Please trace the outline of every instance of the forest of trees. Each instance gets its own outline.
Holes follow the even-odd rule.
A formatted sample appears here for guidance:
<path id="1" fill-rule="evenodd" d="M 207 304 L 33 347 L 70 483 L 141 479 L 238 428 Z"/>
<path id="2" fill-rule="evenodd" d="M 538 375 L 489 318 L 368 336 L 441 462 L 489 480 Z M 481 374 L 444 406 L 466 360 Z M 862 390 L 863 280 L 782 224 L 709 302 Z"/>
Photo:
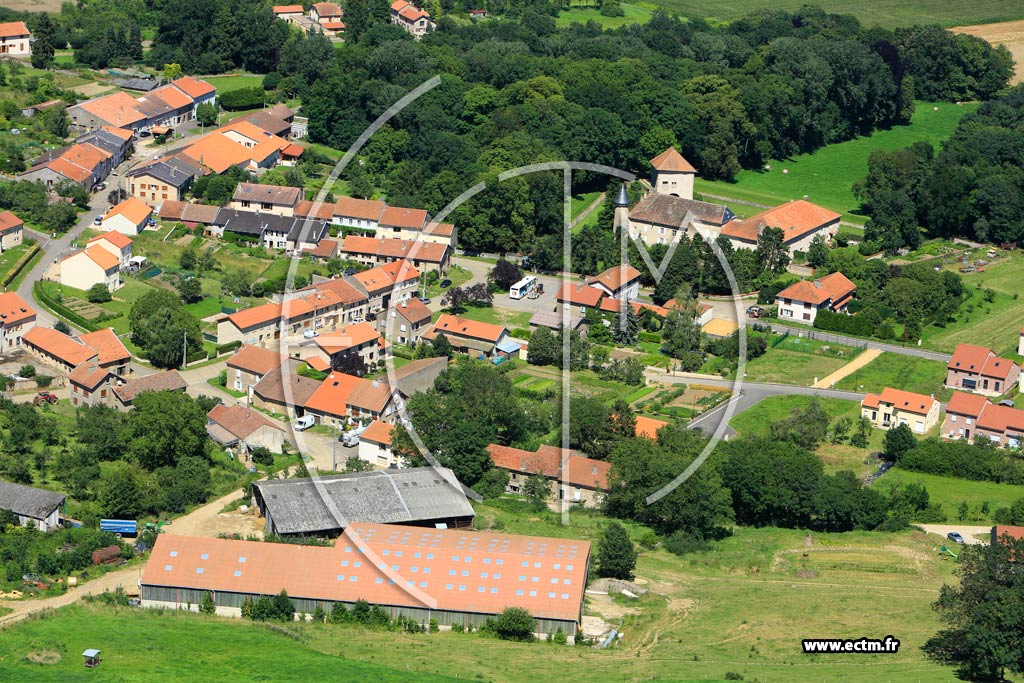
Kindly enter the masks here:
<path id="1" fill-rule="evenodd" d="M 927 143 L 918 143 L 910 148 L 890 152 L 878 151 L 871 155 L 868 175 L 857 187 L 871 216 L 865 236 L 890 252 L 903 247 L 916 247 L 921 241 L 920 225 L 933 237 L 964 237 L 985 242 L 1002 243 L 1024 242 L 1024 156 L 1020 128 L 1024 122 L 1024 86 L 1016 86 L 963 118 L 952 136 L 937 154 Z"/>

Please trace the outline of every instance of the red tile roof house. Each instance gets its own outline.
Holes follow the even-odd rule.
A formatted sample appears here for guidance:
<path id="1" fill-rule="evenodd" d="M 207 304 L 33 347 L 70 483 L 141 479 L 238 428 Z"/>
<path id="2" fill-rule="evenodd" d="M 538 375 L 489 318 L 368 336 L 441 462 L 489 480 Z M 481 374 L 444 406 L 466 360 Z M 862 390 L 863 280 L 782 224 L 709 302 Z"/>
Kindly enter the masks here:
<path id="1" fill-rule="evenodd" d="M 589 280 L 588 284 L 604 291 L 607 296 L 621 300 L 631 301 L 639 296 L 641 272 L 629 264 L 622 264 L 610 268 Z"/>
<path id="2" fill-rule="evenodd" d="M 804 200 L 796 200 L 769 209 L 743 220 L 734 220 L 724 225 L 721 231 L 722 235 L 728 237 L 734 248 L 756 249 L 758 237 L 762 230 L 769 227 L 782 229 L 784 233 L 783 241 L 790 254 L 799 251 L 806 253 L 813 239 L 818 235 L 822 235 L 827 239 L 832 239 L 838 230 L 841 215 Z"/>
<path id="3" fill-rule="evenodd" d="M 391 447 L 394 425 L 374 420 L 359 437 L 358 457 L 362 460 L 378 467 L 387 468 L 393 465 L 397 467 L 401 465 L 400 458 L 396 458 Z"/>
<path id="4" fill-rule="evenodd" d="M 22 336 L 35 326 L 36 320 L 36 312 L 15 292 L 0 293 L 0 351 L 5 352 L 22 346 Z"/>
<path id="5" fill-rule="evenodd" d="M 133 241 L 125 235 L 119 232 L 112 231 L 90 238 L 87 242 L 87 249 L 91 246 L 97 246 L 107 251 L 112 255 L 119 259 L 120 269 L 126 269 L 132 257 L 132 249 Z"/>
<path id="6" fill-rule="evenodd" d="M 287 21 L 303 16 L 304 6 L 299 4 L 296 5 L 274 5 L 272 8 L 273 13 L 278 18 Z"/>
<path id="7" fill-rule="evenodd" d="M 284 429 L 255 409 L 241 405 L 227 406 L 220 404 L 209 410 L 208 417 L 207 431 L 213 440 L 225 447 L 237 446 L 239 454 L 250 453 L 254 448 L 262 446 L 276 453 L 280 453 L 284 439 Z"/>
<path id="8" fill-rule="evenodd" d="M 373 266 L 384 264 L 403 259 L 407 260 L 423 273 L 433 269 L 440 275 L 447 272 L 451 255 L 451 248 L 446 244 L 400 239 L 367 237 L 356 235 L 348 235 L 343 240 L 340 250 L 345 257 L 358 262 Z"/>
<path id="9" fill-rule="evenodd" d="M 389 348 L 383 337 L 370 322 L 348 324 L 334 332 L 320 335 L 313 339 L 302 341 L 291 355 L 302 359 L 313 368 L 322 372 L 330 370 L 335 362 L 345 355 L 351 353 L 358 354 L 367 366 L 372 369 L 378 361 L 387 357 Z"/>
<path id="10" fill-rule="evenodd" d="M 248 393 L 271 371 L 280 367 L 284 359 L 278 351 L 250 345 L 241 345 L 227 361 L 227 385 L 236 391 Z"/>
<path id="11" fill-rule="evenodd" d="M 388 384 L 379 380 L 364 379 L 338 372 L 331 372 L 328 376 L 305 402 L 304 407 L 306 413 L 314 416 L 319 424 L 341 429 L 355 421 L 365 419 L 392 422 L 394 418 L 394 392 Z"/>
<path id="12" fill-rule="evenodd" d="M 400 344 L 414 346 L 418 343 L 424 332 L 428 330 L 432 316 L 432 311 L 417 298 L 411 298 L 391 306 L 384 322 L 384 331 L 388 338 Z"/>
<path id="13" fill-rule="evenodd" d="M 945 418 L 941 432 L 942 437 L 948 440 L 964 439 L 969 441 L 984 438 L 999 446 L 1019 448 L 1024 440 L 1024 410 L 996 404 L 982 396 L 955 391 L 947 405 Z"/>
<path id="14" fill-rule="evenodd" d="M 422 209 L 414 209 L 386 206 L 380 217 L 377 234 L 382 237 L 413 239 L 417 239 L 423 231 L 430 219 L 428 212 Z"/>
<path id="15" fill-rule="evenodd" d="M 1024 540 L 1024 527 L 1020 526 L 1000 525 L 996 525 L 991 528 L 990 535 L 990 544 L 994 544 L 1001 539 L 1008 538 L 1014 540 Z"/>
<path id="16" fill-rule="evenodd" d="M 1020 377 L 1020 367 L 1012 360 L 996 356 L 990 348 L 969 344 L 959 344 L 948 362 L 945 386 L 956 389 L 960 389 L 990 396 L 998 396 L 1014 388 Z"/>
<path id="17" fill-rule="evenodd" d="M 367 301 L 366 310 L 375 313 L 379 313 L 389 307 L 391 303 L 409 299 L 414 295 L 419 281 L 419 271 L 409 261 L 399 260 L 345 277 L 344 280 L 364 295 Z"/>
<path id="18" fill-rule="evenodd" d="M 872 422 L 876 428 L 889 429 L 906 423 L 914 433 L 923 434 L 937 425 L 940 412 L 940 402 L 933 397 L 886 387 L 880 395 L 867 394 L 861 403 L 861 415 Z"/>
<path id="19" fill-rule="evenodd" d="M 298 613 L 329 612 L 339 603 L 349 608 L 361 598 L 393 615 L 402 614 L 425 626 L 433 621 L 442 629 L 480 627 L 510 605 L 524 609 L 534 618 L 536 631 L 542 635 L 562 631 L 571 643 L 579 632 L 591 550 L 590 542 L 564 538 L 547 538 L 458 529 L 441 529 L 392 524 L 356 522 L 349 524 L 332 547 L 194 537 L 159 534 L 140 580 L 142 607 L 198 611 L 203 596 L 212 596 L 218 615 L 239 617 L 245 596 L 274 596 L 285 589 Z"/>
<path id="20" fill-rule="evenodd" d="M 556 294 L 556 301 L 562 303 L 564 307 L 569 308 L 574 306 L 579 308 L 581 314 L 585 314 L 587 308 L 600 308 L 602 299 L 606 294 L 604 289 L 578 283 L 565 283 Z"/>
<path id="21" fill-rule="evenodd" d="M 32 53 L 31 34 L 25 22 L 21 21 L 0 23 L 0 56 L 17 57 L 30 57 Z"/>
<path id="22" fill-rule="evenodd" d="M 604 494 L 608 489 L 608 476 L 611 467 L 610 463 L 585 457 L 577 452 L 548 445 L 539 446 L 537 453 L 491 443 L 487 448 L 494 465 L 509 472 L 510 478 L 506 490 L 512 493 L 521 493 L 526 480 L 532 475 L 539 474 L 550 480 L 551 494 L 556 501 L 585 506 L 598 507 L 603 501 Z"/>
<path id="23" fill-rule="evenodd" d="M 341 20 L 343 13 L 340 6 L 331 2 L 316 2 L 311 5 L 309 14 L 310 18 L 319 23 L 337 21 Z"/>
<path id="24" fill-rule="evenodd" d="M 432 21 L 429 13 L 404 0 L 397 0 L 391 4 L 391 22 L 401 27 L 417 39 L 436 28 L 436 24 Z"/>
<path id="25" fill-rule="evenodd" d="M 775 296 L 778 307 L 778 319 L 782 322 L 792 320 L 812 326 L 819 311 L 826 310 L 837 312 L 844 310 L 856 293 L 856 285 L 841 273 L 836 272 L 812 282 L 804 280 L 797 282 L 781 291 Z"/>
<path id="26" fill-rule="evenodd" d="M 0 254 L 15 246 L 22 244 L 24 223 L 13 213 L 7 210 L 0 212 Z"/>
<path id="27" fill-rule="evenodd" d="M 333 224 L 372 231 L 376 231 L 386 205 L 383 201 L 367 200 L 350 197 L 339 197 L 336 202 L 333 213 Z"/>
<path id="28" fill-rule="evenodd" d="M 76 339 L 51 329 L 35 327 L 24 336 L 25 347 L 35 356 L 46 363 L 68 373 L 70 388 L 70 399 L 73 406 L 110 402 L 112 383 L 127 375 L 130 371 L 130 354 L 112 330 L 104 329 L 82 335 Z"/>
<path id="29" fill-rule="evenodd" d="M 84 343 L 79 339 L 74 338 L 53 329 L 36 326 L 23 335 L 23 345 L 30 353 L 43 362 L 66 373 L 70 373 L 76 367 L 97 356 L 97 351 Z"/>
<path id="30" fill-rule="evenodd" d="M 218 321 L 218 345 L 239 341 L 247 345 L 272 346 L 284 335 L 300 334 L 306 329 L 321 329 L 328 325 L 327 318 L 336 319 L 338 310 L 346 306 L 346 300 L 335 291 L 324 288 L 302 290 L 297 296 L 282 303 L 267 303 L 230 314 Z"/>
<path id="31" fill-rule="evenodd" d="M 451 345 L 454 349 L 471 355 L 483 354 L 490 357 L 493 353 L 495 346 L 507 337 L 507 330 L 504 326 L 470 320 L 449 314 L 442 314 L 435 323 L 433 327 L 421 336 L 428 341 L 433 341 L 438 334 L 444 334 Z"/>

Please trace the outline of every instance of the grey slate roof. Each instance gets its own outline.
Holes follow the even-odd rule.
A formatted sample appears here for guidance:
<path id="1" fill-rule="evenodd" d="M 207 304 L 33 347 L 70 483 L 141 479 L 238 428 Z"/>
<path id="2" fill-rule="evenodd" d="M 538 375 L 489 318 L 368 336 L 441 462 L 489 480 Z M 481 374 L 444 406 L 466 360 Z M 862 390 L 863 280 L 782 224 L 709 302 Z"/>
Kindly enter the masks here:
<path id="1" fill-rule="evenodd" d="M 680 229 L 687 223 L 687 217 L 714 225 L 723 225 L 734 217 L 731 211 L 726 206 L 652 192 L 639 201 L 628 214 L 631 221 L 647 223 Z"/>
<path id="2" fill-rule="evenodd" d="M 148 92 L 156 88 L 160 84 L 155 80 L 151 79 L 133 78 L 127 79 L 116 79 L 111 82 L 122 88 L 144 92 Z"/>
<path id="3" fill-rule="evenodd" d="M 261 213 L 223 208 L 218 213 L 212 225 L 223 226 L 225 231 L 251 235 L 260 236 L 267 230 L 274 232 L 287 234 L 291 232 L 295 220 L 294 218 L 265 213 Z"/>
<path id="4" fill-rule="evenodd" d="M 286 234 L 289 240 L 307 242 L 315 244 L 328 234 L 329 227 L 326 221 L 308 221 L 304 218 L 295 218 L 266 213 L 221 208 L 212 224 L 218 226 L 223 226 L 225 232 L 233 232 L 261 237 L 266 232 Z"/>
<path id="5" fill-rule="evenodd" d="M 447 519 L 474 516 L 474 511 L 450 469 L 424 467 L 340 475 L 310 479 L 273 480 L 254 482 L 253 486 L 265 502 L 267 516 L 271 518 L 277 532 L 284 534 L 327 532 L 342 529 L 352 522 L 401 523 Z M 326 496 L 336 506 L 337 518 L 321 496 Z"/>
<path id="6" fill-rule="evenodd" d="M 193 179 L 196 174 L 193 170 L 183 170 L 187 167 L 180 163 L 173 163 L 162 161 L 158 161 L 132 170 L 129 175 L 133 177 L 144 175 L 149 175 L 165 182 L 177 188 L 181 188 L 188 184 Z"/>
<path id="7" fill-rule="evenodd" d="M 0 481 L 0 509 L 5 509 L 22 516 L 42 520 L 63 504 L 66 498 L 64 494 L 7 482 Z"/>
<path id="8" fill-rule="evenodd" d="M 96 146 L 114 155 L 116 155 L 128 146 L 128 142 L 102 129 L 98 129 L 86 133 L 76 138 L 76 142 L 81 143 L 88 143 Z"/>
<path id="9" fill-rule="evenodd" d="M 416 393 L 425 392 L 433 387 L 437 377 L 447 370 L 448 360 L 445 356 L 412 361 L 394 370 L 394 380 L 400 393 L 407 397 Z"/>
<path id="10" fill-rule="evenodd" d="M 614 205 L 624 207 L 629 205 L 629 198 L 626 189 L 625 184 L 621 184 L 618 192 L 614 200 Z"/>

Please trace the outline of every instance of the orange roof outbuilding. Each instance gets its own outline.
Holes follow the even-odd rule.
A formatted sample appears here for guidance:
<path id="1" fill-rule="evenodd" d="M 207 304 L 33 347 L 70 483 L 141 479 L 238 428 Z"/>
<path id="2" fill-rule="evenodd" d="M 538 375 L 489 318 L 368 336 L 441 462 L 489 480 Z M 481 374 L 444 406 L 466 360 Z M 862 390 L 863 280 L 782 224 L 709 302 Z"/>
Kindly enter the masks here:
<path id="1" fill-rule="evenodd" d="M 652 167 L 659 171 L 691 173 L 696 173 L 697 169 L 689 162 L 673 147 L 670 147 L 663 152 L 650 160 Z"/>

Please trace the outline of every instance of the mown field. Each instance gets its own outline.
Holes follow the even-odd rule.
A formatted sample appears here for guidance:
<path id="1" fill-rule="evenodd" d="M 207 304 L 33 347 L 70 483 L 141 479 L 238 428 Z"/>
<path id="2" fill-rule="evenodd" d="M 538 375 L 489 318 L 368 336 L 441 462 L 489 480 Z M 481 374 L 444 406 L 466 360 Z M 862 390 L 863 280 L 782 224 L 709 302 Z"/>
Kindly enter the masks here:
<path id="1" fill-rule="evenodd" d="M 843 214 L 844 220 L 863 223 L 867 217 L 856 215 L 861 203 L 853 196 L 852 185 L 867 175 L 867 157 L 876 149 L 892 150 L 905 147 L 922 140 L 930 142 L 937 147 L 952 134 L 962 116 L 976 109 L 977 104 L 967 103 L 959 106 L 951 103 L 932 104 L 919 102 L 910 124 L 876 132 L 872 135 L 824 147 L 811 154 L 800 155 L 790 159 L 768 161 L 771 170 L 745 170 L 738 173 L 735 182 L 711 181 L 697 177 L 694 191 L 767 205 L 773 205 L 807 196 L 808 200 Z M 749 213 L 752 208 L 737 206 L 739 213 Z"/>
<path id="2" fill-rule="evenodd" d="M 0 639 L 0 679 L 39 681 L 165 681 L 199 678 L 210 681 L 264 680 L 277 681 L 318 680 L 435 681 L 461 679 L 514 683 L 563 680 L 602 683 L 648 680 L 684 682 L 722 681 L 729 672 L 767 683 L 817 683 L 824 681 L 915 683 L 953 682 L 952 671 L 925 661 L 919 647 L 940 625 L 931 605 L 955 564 L 935 554 L 935 539 L 919 532 L 814 534 L 808 547 L 806 531 L 740 529 L 706 553 L 679 558 L 662 550 L 641 552 L 637 575 L 652 592 L 637 602 L 588 598 L 587 614 L 602 614 L 621 627 L 623 636 L 616 648 L 604 650 L 539 643 L 507 643 L 477 634 L 403 634 L 374 631 L 351 626 L 295 623 L 276 630 L 242 621 L 192 615 L 154 614 L 146 611 L 78 606 L 62 610 L 51 618 L 17 624 Z M 559 525 L 554 514 L 533 518 L 481 506 L 478 519 L 485 525 L 500 521 L 509 531 L 593 538 L 603 519 L 591 514 L 570 515 L 570 526 Z M 807 657 L 801 653 L 800 640 L 807 637 L 883 637 L 889 633 L 903 641 L 898 655 Z M 88 646 L 102 649 L 105 661 L 93 672 L 82 668 L 79 653 Z M 35 665 L 30 659 L 53 662 Z"/>
<path id="3" fill-rule="evenodd" d="M 939 504 L 950 522 L 958 521 L 958 507 L 963 501 L 968 504 L 970 510 L 964 522 L 993 522 L 992 515 L 999 507 L 1007 507 L 1020 498 L 1024 497 L 1024 487 L 997 483 L 973 481 L 902 470 L 896 466 L 876 481 L 875 486 L 881 490 L 886 491 L 897 485 L 905 484 L 910 482 L 923 484 L 927 488 L 931 501 Z M 982 509 L 987 502 L 988 506 L 987 512 Z"/>

